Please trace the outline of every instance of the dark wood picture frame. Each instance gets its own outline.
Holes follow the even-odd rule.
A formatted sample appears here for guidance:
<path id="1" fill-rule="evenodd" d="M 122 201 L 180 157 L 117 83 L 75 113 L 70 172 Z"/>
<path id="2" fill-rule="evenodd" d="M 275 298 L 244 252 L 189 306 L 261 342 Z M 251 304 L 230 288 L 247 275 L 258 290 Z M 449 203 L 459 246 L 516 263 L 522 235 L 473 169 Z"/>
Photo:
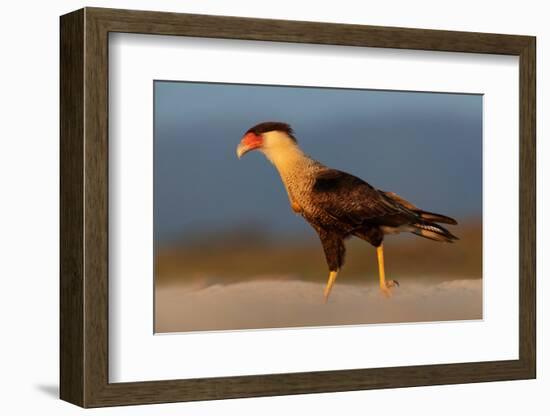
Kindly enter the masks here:
<path id="1" fill-rule="evenodd" d="M 91 407 L 342 391 L 536 378 L 536 367 L 535 186 L 535 125 L 536 95 L 535 84 L 536 42 L 535 37 L 337 24 L 92 8 L 86 8 L 62 16 L 60 20 L 60 83 L 61 187 L 60 243 L 60 398 L 83 407 Z M 520 219 L 519 280 L 519 360 L 514 360 L 280 374 L 122 383 L 108 383 L 108 77 L 108 34 L 115 32 L 338 45 L 511 55 L 519 56 L 520 75 L 519 86 Z"/>

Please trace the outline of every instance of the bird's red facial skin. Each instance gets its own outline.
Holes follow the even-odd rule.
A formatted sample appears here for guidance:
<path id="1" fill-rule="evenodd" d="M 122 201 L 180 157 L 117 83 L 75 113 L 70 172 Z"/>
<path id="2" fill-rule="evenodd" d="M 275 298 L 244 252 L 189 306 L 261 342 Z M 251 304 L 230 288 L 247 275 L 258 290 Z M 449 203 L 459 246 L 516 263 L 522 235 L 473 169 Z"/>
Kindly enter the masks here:
<path id="1" fill-rule="evenodd" d="M 258 148 L 262 146 L 263 142 L 262 136 L 260 135 L 256 135 L 255 133 L 251 132 L 249 133 L 248 133 L 242 138 L 241 143 L 246 149 L 248 151 L 250 151 Z"/>
<path id="2" fill-rule="evenodd" d="M 237 148 L 237 157 L 240 159 L 242 156 L 251 151 L 263 147 L 263 137 L 252 132 L 248 132 L 250 133 L 245 134 L 241 140 Z"/>

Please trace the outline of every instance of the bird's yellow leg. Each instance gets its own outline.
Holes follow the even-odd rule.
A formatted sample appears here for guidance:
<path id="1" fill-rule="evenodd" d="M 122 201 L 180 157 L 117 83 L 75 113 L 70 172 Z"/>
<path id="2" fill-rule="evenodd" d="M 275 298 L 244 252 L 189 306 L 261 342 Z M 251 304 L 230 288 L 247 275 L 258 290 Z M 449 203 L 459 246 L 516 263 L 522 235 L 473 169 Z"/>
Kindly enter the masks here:
<path id="1" fill-rule="evenodd" d="M 392 295 L 391 288 L 395 286 L 399 286 L 399 282 L 392 280 L 386 282 L 385 275 L 384 261 L 383 244 L 377 247 L 377 254 L 379 270 L 379 279 L 380 289 L 384 295 L 384 296 L 389 297 Z"/>
<path id="2" fill-rule="evenodd" d="M 327 301 L 335 281 L 338 274 L 338 271 L 330 271 L 330 272 L 327 284 L 324 290 L 324 298 L 325 304 Z"/>

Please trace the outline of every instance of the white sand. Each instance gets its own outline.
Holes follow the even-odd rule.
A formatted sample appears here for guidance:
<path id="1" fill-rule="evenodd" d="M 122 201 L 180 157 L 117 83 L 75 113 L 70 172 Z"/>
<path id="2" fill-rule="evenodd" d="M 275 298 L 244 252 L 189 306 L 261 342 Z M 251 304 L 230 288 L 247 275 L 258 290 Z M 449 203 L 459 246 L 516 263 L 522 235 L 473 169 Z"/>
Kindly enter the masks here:
<path id="1" fill-rule="evenodd" d="M 156 289 L 156 332 L 181 332 L 201 330 L 219 330 L 330 325 L 414 322 L 482 319 L 482 284 L 480 279 L 468 279 L 439 282 L 426 280 L 403 279 L 391 298 L 387 299 L 381 295 L 376 285 L 336 283 L 328 303 L 323 302 L 323 284 L 293 280 L 260 280 L 226 285 L 209 282 L 197 285 L 164 286 Z"/>

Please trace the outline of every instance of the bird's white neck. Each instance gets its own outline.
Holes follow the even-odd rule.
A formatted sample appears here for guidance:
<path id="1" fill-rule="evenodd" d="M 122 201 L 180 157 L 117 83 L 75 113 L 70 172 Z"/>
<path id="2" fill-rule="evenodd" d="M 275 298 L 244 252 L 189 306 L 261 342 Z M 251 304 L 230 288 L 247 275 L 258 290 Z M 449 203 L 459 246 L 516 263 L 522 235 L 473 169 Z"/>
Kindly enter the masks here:
<path id="1" fill-rule="evenodd" d="M 295 142 L 284 133 L 278 132 L 270 132 L 264 136 L 264 143 L 262 151 L 266 157 L 277 169 L 283 180 L 290 175 L 295 175 L 298 169 L 302 169 L 314 162 L 311 158 L 306 155 Z"/>
<path id="2" fill-rule="evenodd" d="M 293 171 L 297 168 L 309 162 L 310 158 L 304 154 L 302 150 L 297 145 L 286 149 L 279 149 L 275 151 L 264 150 L 264 153 L 267 158 L 275 167 L 283 177 Z"/>

